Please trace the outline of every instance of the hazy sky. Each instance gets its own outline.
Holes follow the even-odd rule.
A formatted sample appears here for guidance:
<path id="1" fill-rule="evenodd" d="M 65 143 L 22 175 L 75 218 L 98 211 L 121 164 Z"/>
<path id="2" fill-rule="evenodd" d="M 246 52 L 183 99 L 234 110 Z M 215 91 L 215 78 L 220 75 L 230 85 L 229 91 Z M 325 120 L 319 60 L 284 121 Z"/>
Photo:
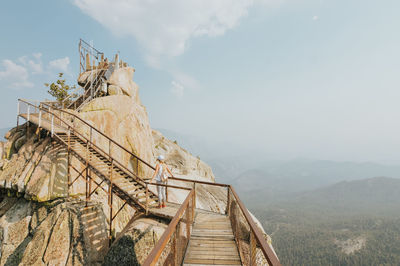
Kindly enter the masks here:
<path id="1" fill-rule="evenodd" d="M 107 0 L 19 1 L 2 2 L 0 13 L 0 85 L 2 96 L 0 128 L 16 125 L 16 104 L 18 98 L 41 99 L 48 97 L 43 83 L 54 80 L 58 72 L 65 72 L 70 83 L 74 83 L 79 69 L 78 45 L 79 37 L 91 42 L 111 59 L 118 50 L 122 59 L 136 68 L 134 80 L 139 84 L 142 102 L 146 106 L 152 128 L 163 128 L 212 140 L 228 141 L 238 146 L 257 150 L 271 157 L 282 158 L 304 157 L 314 159 L 392 161 L 399 161 L 400 147 L 400 1 L 302 0 L 151 0 Z"/>

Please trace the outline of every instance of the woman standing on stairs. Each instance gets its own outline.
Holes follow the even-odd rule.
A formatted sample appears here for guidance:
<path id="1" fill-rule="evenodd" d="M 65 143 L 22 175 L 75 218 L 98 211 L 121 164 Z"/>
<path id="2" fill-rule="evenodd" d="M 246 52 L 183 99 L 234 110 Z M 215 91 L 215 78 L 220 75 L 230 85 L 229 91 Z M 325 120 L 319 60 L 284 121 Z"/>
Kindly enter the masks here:
<path id="1" fill-rule="evenodd" d="M 156 178 L 156 183 L 159 184 L 164 184 L 165 186 L 168 177 L 167 174 L 167 170 L 172 177 L 172 173 L 165 163 L 165 159 L 163 155 L 159 155 L 157 159 L 157 163 L 155 171 L 150 182 L 151 184 L 155 176 Z M 166 187 L 164 186 L 157 186 L 158 195 L 159 199 L 159 208 L 167 207 L 166 206 Z"/>

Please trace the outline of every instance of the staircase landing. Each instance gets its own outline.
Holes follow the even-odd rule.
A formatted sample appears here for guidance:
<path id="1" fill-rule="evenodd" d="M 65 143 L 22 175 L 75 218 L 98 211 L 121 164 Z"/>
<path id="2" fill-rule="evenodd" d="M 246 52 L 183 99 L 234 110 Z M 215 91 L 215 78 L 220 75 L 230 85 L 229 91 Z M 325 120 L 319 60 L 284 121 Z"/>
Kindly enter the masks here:
<path id="1" fill-rule="evenodd" d="M 28 119 L 28 115 L 27 113 L 24 113 L 19 115 L 25 119 L 25 120 L 33 123 L 37 125 L 39 125 L 39 114 L 37 113 L 31 113 L 29 116 L 29 121 Z M 51 125 L 51 121 L 47 119 L 43 118 L 41 118 L 41 128 L 43 128 L 50 132 L 51 132 L 52 128 Z M 67 131 L 65 127 L 62 127 L 53 123 L 53 132 L 56 133 L 66 133 L 66 131 Z"/>

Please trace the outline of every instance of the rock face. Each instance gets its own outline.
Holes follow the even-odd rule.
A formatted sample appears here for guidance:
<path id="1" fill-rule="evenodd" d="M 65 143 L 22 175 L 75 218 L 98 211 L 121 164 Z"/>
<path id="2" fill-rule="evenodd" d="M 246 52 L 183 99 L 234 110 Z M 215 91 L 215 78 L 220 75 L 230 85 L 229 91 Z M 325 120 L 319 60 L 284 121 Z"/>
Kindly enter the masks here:
<path id="1" fill-rule="evenodd" d="M 131 67 L 123 67 L 115 70 L 107 81 L 108 85 L 114 85 L 111 88 L 119 88 L 122 92 L 123 94 L 131 97 L 135 102 L 140 103 L 140 101 L 138 91 L 139 90 L 138 86 L 133 80 L 133 75 L 135 71 L 135 69 Z"/>
<path id="2" fill-rule="evenodd" d="M 147 114 L 144 107 L 130 97 L 125 95 L 114 95 L 94 99 L 85 106 L 79 114 L 81 118 L 92 123 L 97 128 L 111 138 L 144 160 L 150 162 L 154 161 L 153 150 L 153 140 Z M 117 145 L 111 145 L 111 149 L 112 155 L 118 158 L 124 165 L 128 165 L 133 171 L 136 161 L 129 154 L 124 152 Z M 108 139 L 100 135 L 94 135 L 93 138 L 94 143 L 107 151 L 110 149 Z M 139 172 L 142 176 L 149 175 L 148 168 L 139 163 Z"/>
<path id="3" fill-rule="evenodd" d="M 0 162 L 3 157 L 4 145 L 5 143 L 1 141 L 0 142 Z"/>
<path id="4" fill-rule="evenodd" d="M 105 217 L 100 215 L 100 207 L 94 205 L 90 207 L 86 207 L 80 203 L 57 201 L 45 204 L 32 201 L 28 201 L 22 198 L 4 198 L 1 204 L 1 209 L 3 213 L 0 219 L 0 233 L 1 237 L 0 248 L 1 252 L 0 261 L 0 265 L 74 265 L 99 264 L 103 259 L 105 250 L 108 248 L 108 237 L 101 224 L 105 222 Z M 86 228 L 82 210 L 88 210 L 98 215 L 97 222 L 100 225 L 94 226 L 100 231 L 90 232 Z M 92 241 L 94 237 L 96 233 L 96 241 Z"/>
<path id="5" fill-rule="evenodd" d="M 32 133 L 29 139 L 25 137 L 14 138 L 13 136 L 7 144 L 9 148 L 8 154 L 9 160 L 4 159 L 2 168 L 0 170 L 0 188 L 13 190 L 23 194 L 26 199 L 38 201 L 42 202 L 65 196 L 67 195 L 66 188 L 66 153 L 65 148 L 58 144 L 52 143 L 48 137 L 39 140 Z M 19 136 L 27 133 L 24 126 L 15 131 L 14 135 Z"/>
<path id="6" fill-rule="evenodd" d="M 129 226 L 124 234 L 114 242 L 106 256 L 104 261 L 104 265 L 139 265 L 143 263 L 163 233 L 167 226 L 167 225 L 152 219 L 144 218 L 137 220 Z"/>
<path id="7" fill-rule="evenodd" d="M 173 171 L 176 175 L 184 176 L 189 179 L 201 180 L 209 182 L 216 182 L 211 168 L 197 157 L 195 157 L 187 151 L 179 146 L 176 142 L 173 142 L 164 137 L 159 131 L 153 130 L 152 134 L 154 141 L 154 152 L 156 156 L 160 155 L 164 155 L 167 164 Z"/>
<path id="8" fill-rule="evenodd" d="M 103 262 L 106 265 L 137 265 L 142 263 L 163 233 L 169 221 L 146 218 L 140 218 L 136 220 L 119 235 L 136 211 L 128 206 L 123 207 L 114 221 L 112 236 L 119 236 L 112 246 L 108 250 L 108 228 L 110 208 L 107 199 L 107 193 L 98 188 L 92 196 L 88 206 L 84 205 L 86 181 L 77 174 L 84 169 L 85 165 L 73 156 L 69 162 L 77 171 L 70 172 L 70 180 L 77 180 L 67 192 L 67 153 L 66 148 L 54 141 L 43 131 L 37 135 L 36 127 L 22 125 L 9 131 L 6 135 L 7 142 L 0 145 L 0 265 L 95 265 Z M 214 182 L 215 178 L 210 167 L 174 142 L 167 139 L 159 132 L 151 129 L 147 113 L 138 96 L 138 86 L 132 81 L 134 69 L 128 66 L 117 68 L 107 82 L 107 96 L 94 99 L 85 105 L 80 112 L 72 112 L 153 166 L 157 155 L 165 155 L 167 165 L 171 168 L 174 176 L 187 179 Z M 105 151 L 111 151 L 113 157 L 143 178 L 150 178 L 154 171 L 137 160 L 116 145 L 110 144 L 109 140 L 100 134 L 92 133 L 86 125 L 77 119 L 68 118 L 79 132 L 91 138 L 94 143 Z M 196 184 L 196 203 L 198 208 L 224 213 L 226 209 L 227 189 L 214 186 Z M 188 193 L 178 189 L 169 189 L 169 201 L 182 203 Z M 169 184 L 192 188 L 194 183 L 170 180 Z M 84 84 L 90 77 L 90 73 L 86 72 L 80 75 L 78 82 Z M 113 206 L 122 207 L 123 201 L 115 197 Z"/>

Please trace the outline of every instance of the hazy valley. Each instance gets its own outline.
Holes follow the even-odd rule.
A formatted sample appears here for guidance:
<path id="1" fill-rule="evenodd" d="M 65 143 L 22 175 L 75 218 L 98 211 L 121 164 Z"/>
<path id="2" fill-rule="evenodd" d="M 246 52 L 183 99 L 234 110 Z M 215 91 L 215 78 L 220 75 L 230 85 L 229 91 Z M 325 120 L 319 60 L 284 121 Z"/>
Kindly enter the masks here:
<path id="1" fill-rule="evenodd" d="M 258 155 L 237 157 L 230 157 L 228 149 L 224 155 L 212 152 L 212 144 L 198 138 L 179 135 L 161 130 L 172 139 L 194 152 L 212 166 L 217 182 L 232 184 L 251 211 L 260 219 L 267 233 L 271 235 L 274 246 L 283 265 L 400 265 L 400 165 L 389 165 L 370 162 L 361 163 L 353 162 L 315 161 L 302 159 L 283 161 L 274 161 Z M 223 144 L 214 143 L 217 148 Z"/>

